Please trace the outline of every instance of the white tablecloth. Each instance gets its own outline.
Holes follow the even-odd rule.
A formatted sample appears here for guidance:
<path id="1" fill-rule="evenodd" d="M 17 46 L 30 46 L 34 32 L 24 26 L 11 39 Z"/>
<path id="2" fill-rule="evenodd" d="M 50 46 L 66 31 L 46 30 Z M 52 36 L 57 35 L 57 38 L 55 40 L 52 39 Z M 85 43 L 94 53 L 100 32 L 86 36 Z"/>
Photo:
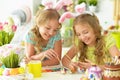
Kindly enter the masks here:
<path id="1" fill-rule="evenodd" d="M 60 72 L 46 72 L 41 74 L 43 75 L 39 78 L 33 79 L 36 80 L 80 80 L 81 77 L 85 75 L 84 74 L 78 73 L 73 74 L 69 73 L 63 74 Z"/>
<path id="2" fill-rule="evenodd" d="M 25 79 L 28 80 L 80 80 L 81 77 L 85 75 L 84 74 L 78 73 L 73 74 L 69 73 L 63 74 L 60 72 L 45 72 L 43 73 L 42 73 L 41 77 L 33 79 Z M 24 80 L 24 77 L 22 76 L 0 76 L 0 80 Z M 30 78 L 30 77 L 29 76 L 29 78 Z"/>
<path id="3" fill-rule="evenodd" d="M 75 73 L 73 74 L 69 72 L 69 70 L 67 70 L 67 72 L 64 74 L 60 72 L 62 71 L 57 70 L 59 71 L 47 72 L 43 72 L 41 76 L 41 77 L 33 79 L 33 75 L 29 73 L 25 74 L 16 75 L 14 76 L 15 75 L 11 76 L 0 76 L 0 80 L 80 80 L 81 77 L 85 75 L 84 74 L 83 72 Z M 55 65 L 57 66 L 49 66 L 43 67 L 43 70 L 46 69 L 44 70 L 49 69 L 59 69 L 60 67 L 60 65 Z M 25 76 L 29 79 L 24 79 L 25 77 Z"/>

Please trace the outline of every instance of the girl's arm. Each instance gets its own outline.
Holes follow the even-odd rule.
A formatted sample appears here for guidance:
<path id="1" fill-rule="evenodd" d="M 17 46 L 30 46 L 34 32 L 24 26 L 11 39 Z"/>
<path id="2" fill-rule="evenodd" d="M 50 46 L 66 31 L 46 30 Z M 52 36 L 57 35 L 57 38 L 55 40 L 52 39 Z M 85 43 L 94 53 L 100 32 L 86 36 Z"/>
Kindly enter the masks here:
<path id="1" fill-rule="evenodd" d="M 30 57 L 34 55 L 35 54 L 34 45 L 33 45 L 29 43 L 25 42 L 25 53 L 27 58 L 30 59 Z"/>
<path id="2" fill-rule="evenodd" d="M 30 61 L 30 60 L 42 60 L 43 58 L 47 56 L 47 57 L 51 57 L 52 59 L 43 60 L 42 63 L 43 66 L 51 66 L 51 65 L 56 65 L 59 64 L 59 60 L 61 60 L 62 43 L 61 40 L 55 42 L 54 49 L 52 50 L 50 49 L 45 51 L 38 54 L 35 54 L 34 45 L 31 44 L 29 43 L 26 43 L 26 57 L 27 57 L 27 59 L 26 62 Z M 55 57 L 53 55 L 58 55 Z M 55 51 L 52 53 L 53 50 Z M 50 52 L 50 53 L 49 52 Z M 51 54 L 50 53 L 51 53 Z M 59 59 L 58 59 L 59 58 Z"/>
<path id="3" fill-rule="evenodd" d="M 54 45 L 54 49 L 53 49 L 57 55 L 58 56 L 54 57 L 51 59 L 46 60 L 42 62 L 43 67 L 44 66 L 48 66 L 57 65 L 59 64 L 59 60 L 61 60 L 61 56 L 62 48 L 62 42 L 63 41 L 60 40 L 56 41 Z M 58 60 L 58 58 L 59 58 L 59 59 Z"/>
<path id="4" fill-rule="evenodd" d="M 76 63 L 71 61 L 76 54 L 77 52 L 77 48 L 74 46 L 72 46 L 67 53 L 63 56 L 62 60 L 63 66 L 64 66 L 70 69 L 78 66 L 77 65 L 77 63 L 76 65 L 77 61 Z"/>
<path id="5" fill-rule="evenodd" d="M 42 54 L 35 54 L 34 45 L 31 44 L 26 42 L 25 45 L 25 50 L 26 58 L 26 62 L 29 62 L 31 60 L 41 60 L 42 59 L 44 55 Z"/>
<path id="6" fill-rule="evenodd" d="M 118 48 L 115 46 L 117 45 L 113 45 L 113 46 L 109 48 L 110 55 L 111 54 L 114 58 L 116 56 L 120 56 L 120 52 Z"/>

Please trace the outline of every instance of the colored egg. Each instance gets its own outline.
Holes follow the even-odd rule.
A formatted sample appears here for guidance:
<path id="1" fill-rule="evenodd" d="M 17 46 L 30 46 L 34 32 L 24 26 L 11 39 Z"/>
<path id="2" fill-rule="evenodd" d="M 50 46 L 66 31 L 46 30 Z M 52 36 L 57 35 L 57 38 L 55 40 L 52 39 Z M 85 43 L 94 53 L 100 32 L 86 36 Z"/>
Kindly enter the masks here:
<path id="1" fill-rule="evenodd" d="M 87 80 L 89 79 L 85 77 L 81 80 Z"/>
<path id="2" fill-rule="evenodd" d="M 15 68 L 10 70 L 10 75 L 15 75 L 19 74 L 19 68 Z"/>
<path id="3" fill-rule="evenodd" d="M 22 67 L 19 68 L 19 73 L 21 74 L 25 73 L 25 69 Z"/>
<path id="4" fill-rule="evenodd" d="M 43 68 L 42 72 L 46 72 L 45 68 L 44 70 Z"/>
<path id="5" fill-rule="evenodd" d="M 4 70 L 3 68 L 0 68 L 0 74 L 1 76 Z"/>
<path id="6" fill-rule="evenodd" d="M 10 73 L 9 69 L 4 69 L 3 74 L 3 75 L 7 76 L 11 74 Z"/>
<path id="7" fill-rule="evenodd" d="M 71 72 L 74 73 L 77 71 L 77 68 L 73 67 L 70 67 Z"/>

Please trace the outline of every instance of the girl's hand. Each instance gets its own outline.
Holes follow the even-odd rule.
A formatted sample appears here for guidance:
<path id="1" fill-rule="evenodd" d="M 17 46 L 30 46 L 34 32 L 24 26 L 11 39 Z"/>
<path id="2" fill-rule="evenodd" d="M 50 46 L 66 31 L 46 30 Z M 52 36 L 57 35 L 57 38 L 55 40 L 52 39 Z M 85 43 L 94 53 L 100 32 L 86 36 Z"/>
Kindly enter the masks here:
<path id="1" fill-rule="evenodd" d="M 0 63 L 0 67 L 4 64 Z"/>
<path id="2" fill-rule="evenodd" d="M 94 64 L 89 60 L 87 59 L 86 58 L 85 62 L 78 62 L 80 68 L 81 67 L 87 69 L 92 65 Z"/>
<path id="3" fill-rule="evenodd" d="M 77 62 L 72 62 L 69 64 L 69 68 L 73 74 L 74 73 L 77 72 L 78 64 Z"/>
<path id="4" fill-rule="evenodd" d="M 52 49 L 48 49 L 50 50 L 47 50 L 41 53 L 45 55 L 43 56 L 49 59 L 58 58 L 58 56 L 56 52 Z"/>
<path id="5" fill-rule="evenodd" d="M 29 63 L 31 59 L 29 59 L 26 57 L 25 56 L 23 60 L 26 64 Z"/>

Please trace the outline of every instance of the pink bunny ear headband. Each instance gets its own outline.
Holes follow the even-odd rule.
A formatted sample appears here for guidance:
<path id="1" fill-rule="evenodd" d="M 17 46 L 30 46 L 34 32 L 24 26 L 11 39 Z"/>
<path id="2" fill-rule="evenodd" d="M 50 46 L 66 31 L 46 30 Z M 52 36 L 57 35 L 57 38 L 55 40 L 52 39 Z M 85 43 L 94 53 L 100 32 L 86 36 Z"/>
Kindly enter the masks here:
<path id="1" fill-rule="evenodd" d="M 86 11 L 86 4 L 85 3 L 81 3 L 81 4 L 75 6 L 75 13 L 70 12 L 66 12 L 62 14 L 59 20 L 60 23 L 62 23 L 66 20 L 65 19 L 69 18 L 67 19 L 71 18 L 74 18 L 79 15 L 82 14 L 89 14 L 93 16 L 93 13 L 88 11 Z"/>
<path id="2" fill-rule="evenodd" d="M 56 3 L 57 0 L 42 0 L 42 5 L 46 6 L 45 7 L 45 9 L 50 9 L 50 8 L 58 10 L 60 10 L 63 6 L 72 4 L 74 2 L 71 0 L 60 0 L 57 2 Z"/>

